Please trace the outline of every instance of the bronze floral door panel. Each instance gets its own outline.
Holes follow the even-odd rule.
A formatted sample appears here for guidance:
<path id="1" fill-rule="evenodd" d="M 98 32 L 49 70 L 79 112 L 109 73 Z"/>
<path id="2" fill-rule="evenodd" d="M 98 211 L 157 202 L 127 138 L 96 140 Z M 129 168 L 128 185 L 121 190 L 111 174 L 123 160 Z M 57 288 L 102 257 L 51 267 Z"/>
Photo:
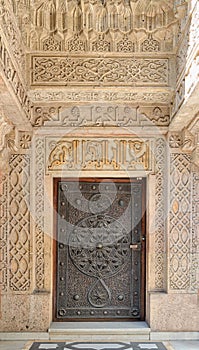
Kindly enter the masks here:
<path id="1" fill-rule="evenodd" d="M 143 180 L 121 181 L 104 179 L 95 180 L 90 179 L 82 181 L 56 180 L 57 207 L 56 269 L 55 304 L 55 319 L 62 321 L 69 319 L 144 319 L 144 273 L 145 237 L 145 199 L 145 188 Z"/>

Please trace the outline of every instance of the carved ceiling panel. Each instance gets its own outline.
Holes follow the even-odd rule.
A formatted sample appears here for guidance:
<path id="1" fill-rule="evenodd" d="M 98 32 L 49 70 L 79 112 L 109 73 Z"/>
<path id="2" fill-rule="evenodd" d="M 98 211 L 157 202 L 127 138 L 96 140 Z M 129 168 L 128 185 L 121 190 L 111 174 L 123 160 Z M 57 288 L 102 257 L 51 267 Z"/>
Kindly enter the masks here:
<path id="1" fill-rule="evenodd" d="M 143 52 L 172 51 L 176 41 L 178 22 L 177 15 L 178 11 L 178 7 L 185 3 L 185 0 L 181 1 L 167 0 L 32 0 L 13 0 L 13 9 L 17 17 L 20 29 L 21 29 L 24 42 L 31 50 L 48 51 L 89 52 L 121 52 L 125 53 L 134 52 Z"/>

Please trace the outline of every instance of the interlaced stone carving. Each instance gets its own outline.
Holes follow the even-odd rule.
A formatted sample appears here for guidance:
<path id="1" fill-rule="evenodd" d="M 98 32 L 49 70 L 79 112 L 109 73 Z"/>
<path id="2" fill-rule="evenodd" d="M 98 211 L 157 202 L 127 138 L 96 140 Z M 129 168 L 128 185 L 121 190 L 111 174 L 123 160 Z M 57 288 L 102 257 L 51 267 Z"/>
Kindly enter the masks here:
<path id="1" fill-rule="evenodd" d="M 145 40 L 144 41 L 141 45 L 141 51 L 144 52 L 156 52 L 160 51 L 160 44 L 157 40 L 153 39 L 150 35 L 149 38 Z"/>
<path id="2" fill-rule="evenodd" d="M 48 163 L 47 165 L 48 171 L 62 170 L 63 168 L 69 170 L 79 169 L 84 170 L 97 170 L 101 169 L 112 170 L 112 169 L 117 170 L 127 169 L 132 170 L 147 170 L 151 169 L 151 165 L 149 161 L 150 148 L 149 147 L 149 140 L 144 141 L 139 139 L 101 139 L 99 140 L 91 139 L 73 140 L 67 139 L 59 141 L 51 141 L 49 146 L 51 149 L 48 159 Z"/>
<path id="3" fill-rule="evenodd" d="M 111 45 L 109 41 L 108 43 L 107 39 L 106 41 L 103 35 L 99 35 L 97 40 L 93 42 L 92 43 L 92 51 L 96 51 L 107 52 L 111 51 Z"/>
<path id="4" fill-rule="evenodd" d="M 117 51 L 120 52 L 134 52 L 135 50 L 135 45 L 131 40 L 130 41 L 126 35 L 122 40 L 117 43 Z"/>
<path id="5" fill-rule="evenodd" d="M 33 71 L 31 83 L 35 85 L 53 85 L 59 83 L 59 85 L 65 85 L 66 83 L 91 83 L 95 86 L 95 83 L 112 83 L 117 81 L 118 84 L 122 85 L 130 83 L 145 84 L 159 84 L 168 85 L 168 59 L 123 59 L 117 58 L 113 59 L 109 58 L 90 58 L 90 59 L 58 57 L 46 57 L 46 58 L 34 56 L 33 58 Z"/>
<path id="6" fill-rule="evenodd" d="M 51 37 L 49 37 L 43 41 L 43 50 L 46 51 L 60 51 L 61 49 L 61 45 L 60 41 L 56 40 L 55 37 L 49 36 Z"/>
<path id="7" fill-rule="evenodd" d="M 8 177 L 5 175 L 1 175 L 0 178 L 0 219 L 1 223 L 0 228 L 0 245 L 1 249 L 0 260 L 1 267 L 0 274 L 0 288 L 2 292 L 6 291 L 7 290 L 8 268 L 8 256 L 7 252 L 8 230 L 8 194 L 9 196 L 8 189 Z"/>
<path id="8" fill-rule="evenodd" d="M 155 150 L 156 169 L 155 192 L 155 224 L 155 288 L 158 290 L 164 290 L 165 270 L 166 263 L 165 258 L 166 244 L 165 239 L 165 235 L 166 231 L 165 222 L 166 214 L 165 216 L 166 206 L 165 200 L 166 196 L 166 178 L 165 180 L 166 172 L 165 166 L 166 162 L 166 147 L 164 139 L 159 139 L 156 141 Z"/>
<path id="9" fill-rule="evenodd" d="M 75 34 L 74 37 L 66 42 L 66 49 L 70 52 L 84 52 L 86 49 L 86 45 L 85 41 L 80 38 L 79 35 L 80 34 Z"/>
<path id="10" fill-rule="evenodd" d="M 9 218 L 9 261 L 10 267 L 9 286 L 11 290 L 16 292 L 21 291 L 29 291 L 31 286 L 32 254 L 32 246 L 30 230 L 30 184 L 29 180 L 30 174 L 30 159 L 28 155 L 15 155 L 11 157 L 10 164 L 9 195 L 10 195 Z"/>
<path id="11" fill-rule="evenodd" d="M 35 242 L 36 264 L 35 268 L 36 280 L 36 290 L 40 290 L 44 289 L 44 271 L 45 273 L 44 266 L 44 164 L 45 160 L 44 153 L 44 139 L 38 137 L 36 140 L 36 189 L 35 196 L 36 194 L 35 213 L 35 219 L 36 223 L 35 234 Z"/>
<path id="12" fill-rule="evenodd" d="M 199 176 L 198 172 L 194 171 L 192 175 L 192 189 L 193 193 L 192 202 L 192 234 L 191 261 L 191 289 L 197 292 L 198 288 L 198 283 L 199 263 L 198 259 L 199 253 L 199 244 L 198 240 L 199 240 L 198 236 L 199 224 Z"/>
<path id="13" fill-rule="evenodd" d="M 190 271 L 190 253 L 191 239 L 190 241 L 191 219 L 190 207 L 191 199 L 191 187 L 190 164 L 190 156 L 185 154 L 171 154 L 171 162 L 170 201 L 170 236 L 169 243 L 170 265 L 169 275 L 170 283 L 170 289 L 175 290 L 188 290 L 190 287 L 191 272 Z"/>

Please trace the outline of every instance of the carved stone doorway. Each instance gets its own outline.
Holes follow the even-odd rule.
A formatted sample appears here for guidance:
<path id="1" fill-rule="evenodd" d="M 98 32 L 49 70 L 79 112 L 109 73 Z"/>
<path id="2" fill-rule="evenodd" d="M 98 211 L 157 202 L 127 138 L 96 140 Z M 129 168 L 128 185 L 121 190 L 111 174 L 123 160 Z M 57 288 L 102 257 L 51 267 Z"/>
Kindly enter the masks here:
<path id="1" fill-rule="evenodd" d="M 54 247 L 54 320 L 58 321 L 75 320 L 116 320 L 121 319 L 144 320 L 145 314 L 144 306 L 145 301 L 145 179 L 89 179 L 69 179 L 54 179 L 54 193 L 56 212 L 55 226 L 56 236 Z"/>

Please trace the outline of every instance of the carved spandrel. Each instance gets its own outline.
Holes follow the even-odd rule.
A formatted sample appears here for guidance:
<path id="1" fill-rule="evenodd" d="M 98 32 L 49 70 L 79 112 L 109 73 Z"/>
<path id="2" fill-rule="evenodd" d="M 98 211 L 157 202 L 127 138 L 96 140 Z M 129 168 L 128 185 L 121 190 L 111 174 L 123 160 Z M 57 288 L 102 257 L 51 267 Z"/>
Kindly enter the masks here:
<path id="1" fill-rule="evenodd" d="M 150 141 L 148 140 L 143 141 L 138 139 L 126 139 L 116 140 L 112 139 L 100 140 L 91 139 L 73 140 L 66 139 L 64 140 L 50 142 L 48 147 L 52 148 L 48 157 L 47 171 L 61 170 L 63 168 L 69 170 L 79 169 L 86 170 L 120 170 L 124 169 L 133 170 L 151 170 L 150 157 Z"/>

